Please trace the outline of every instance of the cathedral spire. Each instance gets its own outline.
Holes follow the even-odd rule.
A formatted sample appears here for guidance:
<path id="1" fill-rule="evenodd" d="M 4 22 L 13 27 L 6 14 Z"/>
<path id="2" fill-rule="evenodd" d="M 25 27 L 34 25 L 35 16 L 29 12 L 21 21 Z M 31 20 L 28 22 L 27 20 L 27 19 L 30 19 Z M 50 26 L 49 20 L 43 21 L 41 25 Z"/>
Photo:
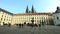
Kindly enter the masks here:
<path id="1" fill-rule="evenodd" d="M 31 10 L 33 14 L 34 12 L 34 8 L 32 4 L 32 9 Z"/>
<path id="2" fill-rule="evenodd" d="M 29 11 L 28 6 L 27 4 L 26 13 L 30 12 Z"/>

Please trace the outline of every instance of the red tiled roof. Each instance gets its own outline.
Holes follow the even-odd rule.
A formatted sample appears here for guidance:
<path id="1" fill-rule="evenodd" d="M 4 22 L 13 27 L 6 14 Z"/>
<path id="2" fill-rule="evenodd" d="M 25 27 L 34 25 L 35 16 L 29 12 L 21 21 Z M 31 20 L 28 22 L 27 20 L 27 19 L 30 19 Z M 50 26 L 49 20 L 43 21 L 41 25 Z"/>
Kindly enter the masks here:
<path id="1" fill-rule="evenodd" d="M 29 15 L 53 15 L 50 13 L 25 13 L 23 14 L 13 14 L 14 16 L 18 16 Z"/>

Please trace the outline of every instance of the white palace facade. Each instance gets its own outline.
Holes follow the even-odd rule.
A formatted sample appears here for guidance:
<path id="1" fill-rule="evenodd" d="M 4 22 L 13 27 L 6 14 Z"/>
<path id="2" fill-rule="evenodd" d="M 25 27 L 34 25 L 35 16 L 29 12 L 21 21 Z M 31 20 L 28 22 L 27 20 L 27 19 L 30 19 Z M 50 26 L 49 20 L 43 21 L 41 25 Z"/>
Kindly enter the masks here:
<path id="1" fill-rule="evenodd" d="M 30 12 L 27 5 L 26 12 L 23 14 L 14 14 L 9 12 L 5 10 L 0 8 L 0 25 L 2 25 L 10 23 L 11 25 L 18 24 L 24 24 L 25 21 L 27 25 L 27 23 L 33 23 L 31 21 L 33 17 L 34 23 L 35 24 L 42 24 L 43 21 L 45 25 L 46 24 L 53 24 L 53 17 L 51 13 L 38 13 L 35 11 L 33 5 L 31 10 Z"/>
<path id="2" fill-rule="evenodd" d="M 55 13 L 53 13 L 53 18 L 54 16 L 53 20 L 54 18 L 54 24 L 56 25 L 60 25 L 60 7 L 57 7 Z"/>

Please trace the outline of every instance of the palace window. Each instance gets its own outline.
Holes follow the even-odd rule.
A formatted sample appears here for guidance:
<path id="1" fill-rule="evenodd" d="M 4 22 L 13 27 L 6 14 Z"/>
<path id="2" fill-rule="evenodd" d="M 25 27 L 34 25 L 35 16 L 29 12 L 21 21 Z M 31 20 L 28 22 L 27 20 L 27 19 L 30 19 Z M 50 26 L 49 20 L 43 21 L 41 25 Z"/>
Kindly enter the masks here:
<path id="1" fill-rule="evenodd" d="M 2 16 L 3 18 L 3 15 Z"/>
<path id="2" fill-rule="evenodd" d="M 5 22 L 5 19 L 4 20 Z"/>
<path id="3" fill-rule="evenodd" d="M 2 21 L 2 18 L 1 19 Z"/>
<path id="4" fill-rule="evenodd" d="M 60 17 L 57 17 L 57 21 L 59 18 Z"/>

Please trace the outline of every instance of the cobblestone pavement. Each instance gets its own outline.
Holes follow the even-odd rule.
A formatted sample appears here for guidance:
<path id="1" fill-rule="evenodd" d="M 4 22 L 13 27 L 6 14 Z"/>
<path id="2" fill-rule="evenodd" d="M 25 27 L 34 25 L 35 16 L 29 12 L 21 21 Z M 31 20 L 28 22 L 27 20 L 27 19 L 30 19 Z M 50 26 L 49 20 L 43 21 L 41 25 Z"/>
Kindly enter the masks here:
<path id="1" fill-rule="evenodd" d="M 0 27 L 0 34 L 60 34 L 60 26 L 56 26 L 44 25 L 46 26 L 38 27 L 25 27 L 21 28 L 16 26 L 12 26 L 10 27 L 4 26 Z"/>

